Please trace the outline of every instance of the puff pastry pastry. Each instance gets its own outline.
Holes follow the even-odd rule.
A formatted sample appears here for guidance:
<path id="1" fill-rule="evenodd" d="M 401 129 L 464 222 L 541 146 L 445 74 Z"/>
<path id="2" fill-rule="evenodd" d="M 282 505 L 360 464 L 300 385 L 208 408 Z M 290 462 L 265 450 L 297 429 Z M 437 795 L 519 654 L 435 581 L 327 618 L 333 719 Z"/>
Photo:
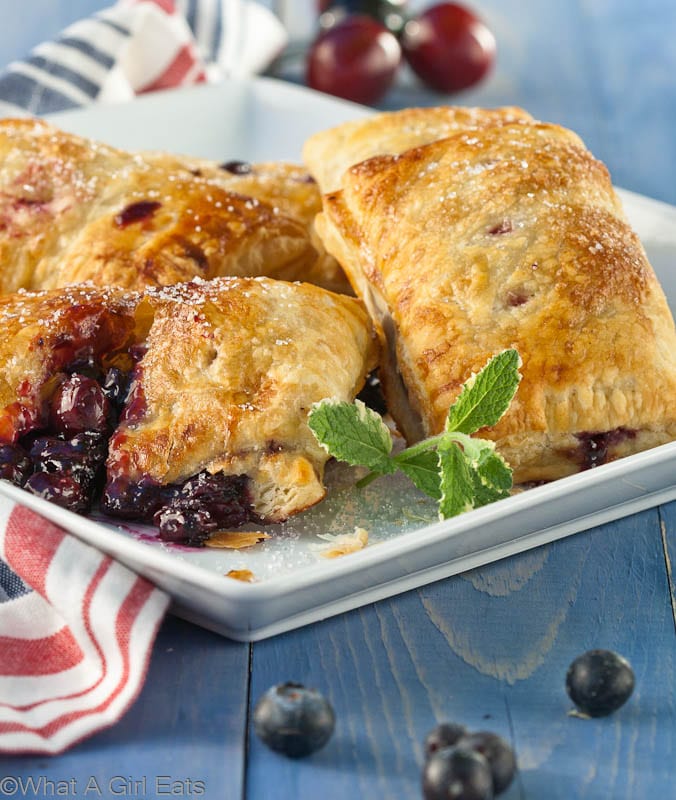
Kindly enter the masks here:
<path id="1" fill-rule="evenodd" d="M 0 320 L 4 333 L 0 348 L 0 476 L 73 510 L 86 511 L 105 478 L 101 510 L 113 515 L 157 522 L 162 538 L 198 544 L 218 529 L 248 521 L 279 522 L 324 498 L 323 469 L 328 457 L 306 425 L 311 404 L 326 397 L 353 400 L 376 361 L 377 340 L 361 301 L 306 284 L 247 278 L 217 278 L 134 292 L 81 285 L 43 292 L 20 292 L 0 298 Z"/>
<path id="2" fill-rule="evenodd" d="M 309 213 L 304 202 L 289 200 L 288 204 L 304 208 L 299 218 L 284 213 L 276 205 L 225 187 L 181 166 L 174 156 L 131 154 L 57 130 L 43 121 L 23 119 L 0 122 L 0 292 L 54 288 L 77 282 L 93 282 L 100 286 L 115 285 L 133 289 L 151 285 L 166 285 L 195 277 L 209 278 L 220 275 L 269 276 L 291 280 L 307 278 L 318 258 L 303 216 Z"/>
<path id="3" fill-rule="evenodd" d="M 363 385 L 367 373 L 375 364 L 375 340 L 365 310 L 357 300 L 328 292 L 307 284 L 291 284 L 265 280 L 221 279 L 209 282 L 195 282 L 146 293 L 140 308 L 151 313 L 153 320 L 147 339 L 147 351 L 133 375 L 128 404 L 120 426 L 110 441 L 106 509 L 115 512 L 144 480 L 163 485 L 180 483 L 200 471 L 247 477 L 253 514 L 264 521 L 279 521 L 323 499 L 322 471 L 328 456 L 315 440 L 305 421 L 313 403 L 325 397 L 352 399 Z"/>
<path id="4" fill-rule="evenodd" d="M 482 128 L 491 125 L 533 120 L 529 113 L 517 107 L 505 107 L 490 109 L 456 106 L 439 106 L 423 108 L 408 108 L 390 112 L 384 112 L 344 123 L 333 128 L 319 132 L 308 138 L 303 147 L 303 159 L 324 193 L 338 189 L 342 175 L 348 167 L 377 155 L 397 154 L 412 148 L 449 136 L 458 131 Z"/>
<path id="5" fill-rule="evenodd" d="M 329 251 L 337 257 L 376 321 L 386 345 L 381 377 L 390 408 L 409 441 L 441 431 L 447 410 L 465 380 L 503 348 L 516 347 L 523 359 L 523 380 L 511 409 L 495 428 L 481 434 L 494 439 L 513 469 L 516 482 L 548 480 L 671 440 L 676 436 L 676 335 L 667 302 L 638 239 L 628 225 L 604 164 L 594 159 L 574 133 L 554 125 L 523 121 L 484 125 L 392 156 L 375 157 L 350 168 L 343 176 L 341 189 L 328 195 L 316 226 Z M 396 139 L 399 133 L 383 131 L 381 139 Z"/>

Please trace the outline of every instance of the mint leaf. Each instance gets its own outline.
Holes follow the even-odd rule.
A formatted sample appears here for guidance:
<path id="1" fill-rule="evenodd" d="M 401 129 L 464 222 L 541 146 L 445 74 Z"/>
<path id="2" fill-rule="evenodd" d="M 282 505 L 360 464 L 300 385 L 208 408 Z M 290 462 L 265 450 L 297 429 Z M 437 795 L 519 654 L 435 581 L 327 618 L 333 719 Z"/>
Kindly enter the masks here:
<path id="1" fill-rule="evenodd" d="M 485 440 L 477 440 L 484 445 L 480 452 L 479 456 L 471 465 L 471 472 L 474 489 L 474 507 L 479 507 L 509 496 L 512 485 L 512 475 L 511 470 L 500 454 L 495 451 L 494 444 Z"/>
<path id="2" fill-rule="evenodd" d="M 434 450 L 409 453 L 405 450 L 392 459 L 398 468 L 408 476 L 415 486 L 429 496 L 437 500 L 441 499 L 441 494 L 438 453 Z"/>
<path id="3" fill-rule="evenodd" d="M 506 411 L 518 387 L 520 358 L 516 350 L 505 350 L 490 360 L 482 370 L 467 381 L 447 416 L 445 431 L 421 441 L 393 456 L 390 431 L 377 413 L 358 400 L 353 403 L 327 399 L 313 405 L 307 423 L 320 444 L 333 456 L 354 466 L 365 466 L 371 471 L 356 484 L 364 487 L 379 476 L 400 470 L 422 491 L 438 501 L 440 517 L 444 519 L 509 496 L 512 485 L 512 474 L 508 465 L 495 449 L 494 442 L 470 436 L 481 428 L 495 425 Z"/>
<path id="4" fill-rule="evenodd" d="M 389 430 L 378 413 L 369 408 L 362 402 L 358 400 L 352 403 L 327 399 L 313 405 L 308 418 L 308 424 L 318 441 L 332 456 L 354 466 L 364 466 L 374 472 L 384 474 L 394 472 L 396 468 L 390 456 L 392 441 Z"/>
<path id="5" fill-rule="evenodd" d="M 455 431 L 467 434 L 471 434 L 483 427 L 490 427 L 496 424 L 508 408 L 518 386 L 520 378 L 518 371 L 521 362 L 517 350 L 511 349 L 502 352 L 489 360 L 483 369 L 464 384 L 462 391 L 449 411 L 445 427 L 447 431 Z"/>
<path id="6" fill-rule="evenodd" d="M 439 512 L 441 519 L 446 519 L 472 509 L 474 505 L 474 484 L 470 464 L 458 444 L 449 437 L 442 439 L 439 443 L 437 452 L 439 459 L 441 496 L 439 502 Z"/>

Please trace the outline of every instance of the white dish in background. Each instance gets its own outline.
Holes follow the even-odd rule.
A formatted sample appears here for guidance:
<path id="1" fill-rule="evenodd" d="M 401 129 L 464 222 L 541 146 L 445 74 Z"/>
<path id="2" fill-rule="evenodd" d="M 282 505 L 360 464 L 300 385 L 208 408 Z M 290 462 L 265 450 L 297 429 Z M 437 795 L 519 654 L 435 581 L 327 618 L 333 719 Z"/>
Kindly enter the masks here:
<path id="1" fill-rule="evenodd" d="M 676 498 L 676 442 L 522 493 L 445 522 L 436 522 L 434 504 L 400 478 L 380 479 L 359 492 L 337 467 L 327 501 L 278 527 L 272 538 L 252 548 L 238 551 L 175 548 L 155 541 L 149 529 L 118 526 L 80 517 L 0 481 L 0 493 L 30 507 L 144 575 L 171 594 L 178 614 L 227 636 L 244 641 L 261 639 L 457 573 Z M 364 108 L 267 78 L 153 94 L 126 105 L 102 106 L 50 116 L 61 128 L 126 148 L 162 149 L 220 160 L 299 160 L 301 144 L 310 133 L 371 112 Z M 641 237 L 672 306 L 676 309 L 676 208 L 626 191 L 619 191 L 631 222 Z M 356 525 L 369 530 L 369 546 L 360 552 L 334 560 L 324 559 L 317 550 L 325 544 L 317 534 L 352 533 Z M 224 576 L 230 569 L 250 569 L 259 580 L 249 585 Z"/>

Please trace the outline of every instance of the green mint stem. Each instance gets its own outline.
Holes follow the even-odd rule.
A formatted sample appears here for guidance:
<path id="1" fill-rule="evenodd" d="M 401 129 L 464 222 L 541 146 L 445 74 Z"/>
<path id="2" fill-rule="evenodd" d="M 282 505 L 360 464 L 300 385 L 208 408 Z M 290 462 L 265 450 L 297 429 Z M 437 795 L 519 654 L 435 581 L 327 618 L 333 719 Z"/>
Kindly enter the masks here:
<path id="1" fill-rule="evenodd" d="M 448 435 L 447 433 L 442 433 L 424 439 L 400 452 L 397 457 L 408 456 L 414 456 L 426 451 L 431 450 L 437 447 L 442 438 Z"/>
<path id="2" fill-rule="evenodd" d="M 442 440 L 455 442 L 461 446 L 471 444 L 472 440 L 471 437 L 458 431 L 445 431 L 441 433 L 424 439 L 400 452 L 393 460 L 399 459 L 403 460 L 408 457 L 417 455 L 423 452 L 437 448 L 439 444 Z"/>
<path id="3" fill-rule="evenodd" d="M 374 472 L 372 471 L 355 483 L 357 488 L 363 488 L 367 486 L 371 483 L 376 479 L 382 476 L 385 473 Z"/>

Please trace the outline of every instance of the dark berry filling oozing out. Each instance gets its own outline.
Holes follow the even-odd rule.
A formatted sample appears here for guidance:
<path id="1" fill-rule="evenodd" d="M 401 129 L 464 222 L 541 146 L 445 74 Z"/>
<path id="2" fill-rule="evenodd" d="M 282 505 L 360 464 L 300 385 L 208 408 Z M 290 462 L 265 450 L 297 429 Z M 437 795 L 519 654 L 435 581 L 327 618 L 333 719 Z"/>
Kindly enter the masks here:
<path id="1" fill-rule="evenodd" d="M 103 487 L 109 437 L 120 419 L 127 421 L 143 416 L 146 402 L 142 392 L 141 367 L 137 364 L 131 374 L 112 366 L 106 372 L 90 359 L 69 365 L 37 421 L 20 435 L 17 442 L 0 443 L 0 477 L 60 506 L 79 513 L 88 513 L 99 496 L 101 511 L 112 516 L 152 522 L 158 526 L 162 540 L 200 546 L 215 530 L 237 526 L 253 518 L 246 476 L 229 476 L 203 472 L 183 482 L 163 486 L 149 477 L 133 483 L 124 477 L 112 478 Z M 134 361 L 143 355 L 130 353 Z"/>
<path id="2" fill-rule="evenodd" d="M 589 469 L 604 464 L 608 459 L 610 449 L 626 440 L 635 438 L 637 431 L 621 427 L 610 431 L 600 432 L 582 432 L 575 435 L 579 442 L 578 451 L 578 456 L 581 461 L 581 469 Z"/>
<path id="3" fill-rule="evenodd" d="M 130 518 L 135 517 L 154 522 L 158 526 L 161 538 L 166 541 L 183 543 L 199 547 L 211 534 L 220 529 L 237 526 L 252 519 L 253 513 L 248 490 L 248 478 L 243 475 L 229 475 L 202 472 L 184 482 L 165 485 L 149 480 L 133 483 L 121 478 L 108 482 L 104 490 L 101 503 L 103 511 L 109 515 Z"/>
<path id="4" fill-rule="evenodd" d="M 150 219 L 161 206 L 161 203 L 157 201 L 144 200 L 133 203 L 127 206 L 115 216 L 114 220 L 117 227 L 124 228 L 132 224 L 144 221 Z"/>
<path id="5" fill-rule="evenodd" d="M 0 476 L 35 494 L 70 510 L 81 513 L 89 511 L 98 488 L 107 452 L 107 439 L 117 419 L 124 397 L 115 398 L 106 393 L 105 384 L 113 379 L 92 363 L 70 364 L 41 415 L 41 421 L 20 436 L 17 443 L 0 445 Z"/>

